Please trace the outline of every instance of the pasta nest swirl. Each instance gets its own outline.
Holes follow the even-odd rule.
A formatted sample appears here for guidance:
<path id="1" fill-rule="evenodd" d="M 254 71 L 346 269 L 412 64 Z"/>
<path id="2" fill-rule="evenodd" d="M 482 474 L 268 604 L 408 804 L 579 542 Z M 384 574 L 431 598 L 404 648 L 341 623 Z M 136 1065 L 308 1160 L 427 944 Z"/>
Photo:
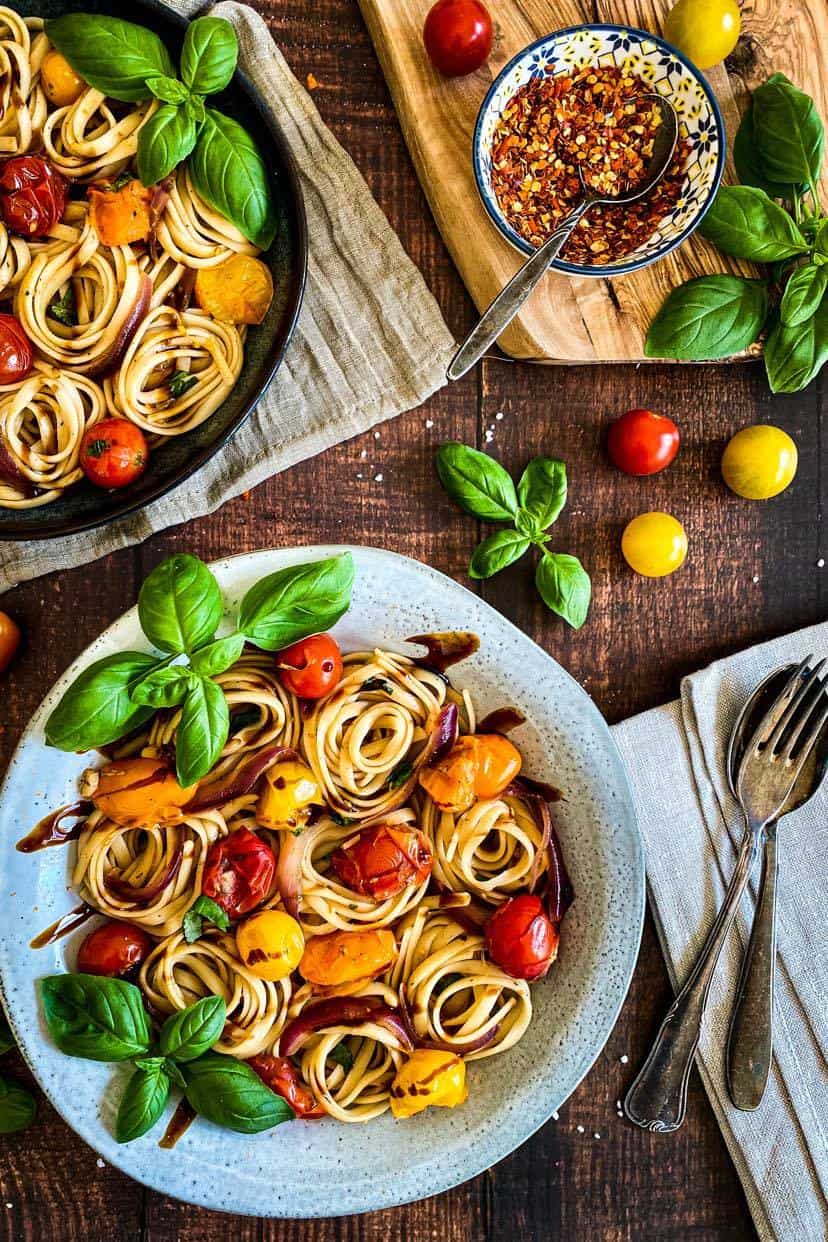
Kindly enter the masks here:
<path id="1" fill-rule="evenodd" d="M 10 236 L 5 226 L 0 222 L 0 297 L 11 295 L 30 264 L 32 256 L 29 244 L 22 238 Z"/>
<path id="2" fill-rule="evenodd" d="M 78 461 L 84 432 L 103 417 L 105 412 L 104 393 L 94 381 L 82 375 L 61 372 L 38 359 L 27 377 L 16 384 L 0 387 L 0 448 L 10 460 L 14 470 L 0 476 L 0 506 L 16 509 L 36 507 L 50 502 L 83 477 Z M 18 485 L 14 477 L 17 472 L 22 477 Z"/>
<path id="3" fill-rule="evenodd" d="M 259 248 L 247 240 L 239 230 L 206 202 L 197 192 L 186 167 L 180 167 L 170 191 L 169 199 L 157 227 L 157 243 L 176 263 L 190 268 L 211 267 L 219 264 L 235 253 L 254 256 L 260 253 Z"/>
<path id="4" fill-rule="evenodd" d="M 426 756 L 430 731 L 447 696 L 447 683 L 437 674 L 416 664 L 411 658 L 380 650 L 345 656 L 342 681 L 328 697 L 318 702 L 303 731 L 303 750 L 330 806 L 345 817 L 359 821 L 384 815 L 407 801 L 416 783 L 416 774 Z"/>
<path id="5" fill-rule="evenodd" d="M 188 816 L 173 824 L 126 827 L 115 823 L 96 810 L 89 816 L 80 834 L 72 880 L 84 901 L 102 914 L 138 924 L 155 936 L 167 936 L 181 928 L 182 918 L 200 892 L 207 853 L 214 842 L 226 836 L 229 830 L 224 816 L 218 809 Z"/>
<path id="6" fill-rule="evenodd" d="M 390 1107 L 390 1085 L 407 1055 L 391 1032 L 375 1023 L 366 1022 L 357 1026 L 332 1025 L 315 1032 L 296 1054 L 302 1079 L 328 1114 L 338 1120 L 349 1123 L 366 1122 L 384 1113 Z M 398 998 L 391 988 L 378 980 L 365 985 L 351 995 L 355 997 L 374 997 L 393 1008 L 398 1006 Z M 306 1005 L 318 999 L 307 983 L 297 990 L 290 1008 L 290 1019 L 298 1016 Z M 345 1045 L 353 1061 L 348 1069 L 331 1058 L 331 1054 L 340 1042 Z"/>
<path id="7" fill-rule="evenodd" d="M 548 853 L 544 850 L 542 859 L 538 861 L 538 854 L 543 845 L 543 835 L 528 805 L 518 797 L 507 795 L 495 799 L 478 801 L 467 811 L 459 815 L 440 810 L 424 792 L 420 797 L 423 830 L 431 842 L 434 857 L 433 872 L 438 882 L 452 891 L 471 893 L 492 904 L 500 904 L 516 892 L 524 891 L 530 886 L 536 862 L 539 876 L 548 868 Z"/>
<path id="8" fill-rule="evenodd" d="M 530 1023 L 533 1010 L 528 982 L 514 978 L 486 959 L 483 935 L 469 932 L 439 906 L 439 899 L 429 898 L 402 920 L 396 929 L 400 955 L 389 973 L 389 983 L 405 998 L 417 1038 L 426 1041 L 438 1041 L 466 1060 L 481 1059 L 509 1049 L 520 1039 Z"/>
<path id="9" fill-rule="evenodd" d="M 210 930 L 192 944 L 187 944 L 182 932 L 177 931 L 158 944 L 142 965 L 139 978 L 142 991 L 152 1008 L 165 1016 L 181 1010 L 205 996 L 221 996 L 227 1005 L 227 1019 L 222 1036 L 213 1047 L 215 1051 L 245 1060 L 271 1048 L 275 1043 L 286 1021 L 292 988 L 289 978 L 273 982 L 259 979 L 248 970 L 239 956 L 234 935 Z"/>
<path id="10" fill-rule="evenodd" d="M 46 155 L 58 170 L 73 181 L 88 181 L 115 176 L 127 166 L 136 154 L 139 131 L 160 106 L 156 99 L 131 105 L 128 112 L 120 119 L 110 108 L 103 93 L 88 86 L 74 103 L 51 110 L 43 126 L 43 143 Z"/>
<path id="11" fill-rule="evenodd" d="M 115 374 L 106 377 L 104 384 L 108 408 L 112 414 L 128 418 L 150 434 L 168 436 L 181 434 L 203 423 L 219 406 L 233 389 L 243 366 L 243 339 L 235 326 L 215 320 L 204 311 L 189 309 L 181 312 L 161 304 L 149 312 L 136 331 Z M 171 395 L 168 386 L 171 375 L 179 371 L 189 372 L 197 381 L 176 397 Z"/>
<path id="12" fill-rule="evenodd" d="M 24 19 L 8 7 L 0 6 L 0 154 L 9 156 L 23 154 L 40 145 L 42 131 L 47 118 L 48 102 L 39 80 L 40 68 L 49 45 L 43 30 L 43 20 L 34 18 Z"/>

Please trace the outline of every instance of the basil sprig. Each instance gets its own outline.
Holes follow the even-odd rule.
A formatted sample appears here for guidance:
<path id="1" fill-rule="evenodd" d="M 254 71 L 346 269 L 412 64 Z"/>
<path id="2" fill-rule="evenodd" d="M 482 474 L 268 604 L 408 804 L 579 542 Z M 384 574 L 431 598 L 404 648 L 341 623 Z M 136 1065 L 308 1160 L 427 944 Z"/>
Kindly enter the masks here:
<path id="1" fill-rule="evenodd" d="M 439 448 L 436 459 L 437 472 L 446 491 L 466 511 L 486 522 L 509 522 L 509 528 L 497 531 L 483 540 L 475 550 L 470 561 L 469 574 L 474 579 L 487 579 L 517 561 L 534 545 L 542 552 L 535 578 L 537 589 L 547 607 L 577 629 L 585 623 L 591 598 L 591 579 L 576 557 L 550 551 L 547 531 L 560 514 L 567 500 L 566 468 L 562 460 L 546 457 L 535 458 L 527 465 L 516 487 L 510 475 L 500 464 L 486 454 L 458 442 L 448 442 Z"/>
<path id="2" fill-rule="evenodd" d="M 203 933 L 205 920 L 223 931 L 229 930 L 230 923 L 229 916 L 217 903 L 201 893 L 196 899 L 184 916 L 182 923 L 182 931 L 187 944 L 195 943 Z"/>
<path id="3" fill-rule="evenodd" d="M 45 28 L 49 40 L 64 56 L 85 82 L 111 98 L 124 102 L 139 102 L 150 98 L 147 79 L 174 76 L 174 67 L 166 47 L 158 36 L 145 27 L 102 14 L 70 13 L 54 19 L 46 19 Z"/>

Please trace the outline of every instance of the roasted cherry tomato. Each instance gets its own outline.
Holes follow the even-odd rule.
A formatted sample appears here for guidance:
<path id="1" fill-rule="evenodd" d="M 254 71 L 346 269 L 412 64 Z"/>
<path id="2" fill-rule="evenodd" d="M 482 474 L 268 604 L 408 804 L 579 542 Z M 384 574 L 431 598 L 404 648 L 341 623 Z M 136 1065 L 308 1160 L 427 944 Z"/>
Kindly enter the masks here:
<path id="1" fill-rule="evenodd" d="M 533 980 L 543 977 L 557 955 L 559 932 L 545 912 L 542 901 L 534 894 L 522 894 L 508 900 L 493 913 L 486 924 L 485 933 L 486 950 L 491 959 L 512 977 Z"/>
<path id="2" fill-rule="evenodd" d="M 0 611 L 0 673 L 4 672 L 11 663 L 18 649 L 21 638 L 21 631 L 15 621 L 5 612 Z"/>
<path id="3" fill-rule="evenodd" d="M 272 889 L 276 870 L 276 857 L 265 841 L 246 828 L 239 828 L 227 837 L 214 843 L 208 852 L 202 881 L 202 893 L 216 902 L 233 919 L 250 912 L 266 898 Z"/>
<path id="4" fill-rule="evenodd" d="M 140 926 L 118 920 L 110 920 L 86 936 L 80 947 L 77 960 L 77 968 L 80 973 L 115 977 L 124 975 L 142 962 L 149 954 L 153 946 L 153 940 Z"/>
<path id="5" fill-rule="evenodd" d="M 499 734 L 475 734 L 460 737 L 450 751 L 435 763 L 423 769 L 419 776 L 419 782 L 440 809 L 457 814 L 467 811 L 477 798 L 490 799 L 499 796 L 519 773 L 522 763 L 520 752 L 507 738 Z"/>
<path id="6" fill-rule="evenodd" d="M 68 188 L 67 180 L 43 157 L 26 155 L 9 158 L 0 167 L 0 213 L 6 226 L 12 231 L 27 237 L 44 237 L 62 218 L 66 207 Z"/>
<path id="7" fill-rule="evenodd" d="M 298 965 L 302 957 L 305 943 L 302 930 L 298 922 L 285 912 L 276 910 L 264 910 L 249 917 L 236 928 L 236 944 L 241 959 L 252 974 L 259 978 L 274 981 L 287 977 Z"/>
<path id="8" fill-rule="evenodd" d="M 278 653 L 276 659 L 281 682 L 298 697 L 308 699 L 319 699 L 334 689 L 341 679 L 343 666 L 339 646 L 331 636 L 323 633 L 303 639 Z"/>
<path id="9" fill-rule="evenodd" d="M 262 826 L 273 830 L 301 828 L 309 819 L 312 806 L 325 804 L 319 784 L 311 769 L 301 761 L 287 760 L 276 764 L 265 773 L 256 809 L 256 820 Z"/>
<path id="10" fill-rule="evenodd" d="M 727 486 L 739 496 L 749 499 L 767 499 L 779 494 L 789 486 L 796 474 L 798 463 L 798 451 L 795 443 L 788 434 L 779 428 L 769 425 L 756 425 L 743 429 L 734 435 L 726 447 L 721 462 L 722 475 Z"/>
<path id="11" fill-rule="evenodd" d="M 736 0 L 679 0 L 668 14 L 663 27 L 664 38 L 690 59 L 699 69 L 708 69 L 726 58 L 733 50 L 739 38 L 741 23 L 740 10 Z"/>
<path id="12" fill-rule="evenodd" d="M 464 76 L 478 69 L 490 55 L 493 37 L 493 25 L 488 11 L 480 0 L 437 0 L 427 15 L 423 31 L 423 38 L 428 56 L 437 69 L 446 77 Z"/>
<path id="13" fill-rule="evenodd" d="M 19 321 L 13 314 L 2 313 L 0 317 L 0 383 L 5 384 L 15 383 L 23 379 L 31 369 L 33 360 L 32 346 Z"/>
<path id="14" fill-rule="evenodd" d="M 196 785 L 184 788 L 178 782 L 174 773 L 162 759 L 147 757 L 133 757 L 110 762 L 100 769 L 88 769 L 83 775 L 81 786 L 82 795 L 91 799 L 97 809 L 114 822 L 123 826 L 139 826 L 171 823 L 180 820 L 182 807 L 194 796 Z"/>
<path id="15" fill-rule="evenodd" d="M 431 871 L 432 855 L 428 840 L 421 831 L 403 826 L 380 824 L 363 830 L 344 847 L 338 849 L 331 855 L 330 864 L 335 875 L 352 891 L 379 901 L 392 897 L 410 885 L 422 884 Z"/>
<path id="16" fill-rule="evenodd" d="M 459 1056 L 450 1052 L 424 1048 L 415 1050 L 399 1069 L 390 1087 L 390 1105 L 392 1114 L 397 1118 L 407 1118 L 431 1106 L 454 1107 L 464 1102 L 468 1094 L 465 1065 Z"/>
<path id="17" fill-rule="evenodd" d="M 299 967 L 299 972 L 308 982 L 325 987 L 336 987 L 365 981 L 382 973 L 391 965 L 396 955 L 396 942 L 392 931 L 385 929 L 364 931 L 342 931 L 314 936 L 307 942 Z"/>
<path id="18" fill-rule="evenodd" d="M 686 556 L 688 546 L 686 533 L 681 523 L 671 515 L 656 511 L 639 515 L 628 524 L 622 535 L 622 553 L 627 562 L 634 571 L 643 576 L 656 578 L 671 574 L 680 567 Z"/>
<path id="19" fill-rule="evenodd" d="M 611 460 L 620 470 L 632 475 L 642 476 L 654 474 L 666 468 L 673 460 L 678 452 L 680 437 L 678 428 L 674 422 L 667 417 L 645 409 L 633 409 L 612 422 L 609 427 L 607 447 Z"/>
<path id="20" fill-rule="evenodd" d="M 264 1054 L 259 1054 L 246 1062 L 266 1086 L 284 1099 L 293 1110 L 297 1117 L 304 1118 L 320 1117 L 324 1115 L 324 1109 L 315 1099 L 312 1092 L 302 1081 L 294 1064 L 287 1058 Z"/>
<path id="21" fill-rule="evenodd" d="M 97 486 L 108 489 L 117 489 L 130 484 L 145 471 L 148 460 L 148 451 L 145 436 L 140 427 L 125 418 L 109 417 L 89 427 L 84 434 L 81 443 L 79 462 L 87 478 Z"/>
<path id="22" fill-rule="evenodd" d="M 54 48 L 50 48 L 44 57 L 41 66 L 40 81 L 48 100 L 57 107 L 69 106 L 77 100 L 86 88 L 87 84 L 76 72 L 62 54 Z"/>

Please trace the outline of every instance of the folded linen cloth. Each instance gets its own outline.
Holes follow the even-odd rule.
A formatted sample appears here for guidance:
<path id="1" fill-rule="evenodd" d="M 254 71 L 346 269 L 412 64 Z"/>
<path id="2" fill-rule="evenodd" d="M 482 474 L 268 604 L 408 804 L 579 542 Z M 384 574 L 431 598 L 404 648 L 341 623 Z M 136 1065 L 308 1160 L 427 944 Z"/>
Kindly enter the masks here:
<path id="1" fill-rule="evenodd" d="M 825 933 L 828 904 L 828 794 L 824 786 L 808 804 L 784 818 L 779 827 L 778 937 L 773 1064 L 763 1104 L 753 1114 L 736 1110 L 728 1097 L 725 1074 L 725 1049 L 731 1009 L 755 899 L 758 871 L 723 953 L 713 985 L 697 1060 L 702 1079 L 740 1177 L 760 1238 L 823 1242 L 828 1236 L 828 940 Z M 725 758 L 730 729 L 750 692 L 768 672 L 813 653 L 828 656 L 828 622 L 767 643 L 718 662 L 683 680 L 680 700 L 616 725 L 613 734 L 627 765 L 645 847 L 649 898 L 672 983 L 680 985 L 686 978 L 724 896 L 742 833 L 743 819 L 727 784 Z"/>
<path id="2" fill-rule="evenodd" d="M 240 64 L 258 87 L 267 106 L 281 126 L 301 171 L 307 213 L 310 249 L 307 285 L 300 319 L 276 379 L 244 426 L 196 475 L 136 515 L 93 532 L 43 542 L 19 543 L 0 542 L 0 591 L 38 575 L 92 561 L 116 549 L 142 541 L 158 530 L 204 515 L 276 473 L 419 404 L 443 384 L 454 342 L 422 277 L 404 251 L 353 162 L 324 125 L 309 95 L 290 71 L 261 17 L 245 5 L 226 1 L 210 11 L 233 22 L 240 42 Z M 171 7 L 189 16 L 204 8 L 203 0 L 172 0 Z"/>

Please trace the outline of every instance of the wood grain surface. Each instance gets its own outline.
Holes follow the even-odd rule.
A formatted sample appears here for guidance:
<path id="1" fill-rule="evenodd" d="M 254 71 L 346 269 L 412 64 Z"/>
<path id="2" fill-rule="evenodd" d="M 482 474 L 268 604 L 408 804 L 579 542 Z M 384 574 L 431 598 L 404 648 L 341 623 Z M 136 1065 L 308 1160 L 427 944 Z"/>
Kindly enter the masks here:
<path id="1" fill-rule="evenodd" d="M 482 312 L 525 260 L 494 227 L 476 193 L 470 143 L 479 108 L 492 81 L 511 58 L 541 35 L 586 21 L 624 23 L 658 33 L 672 0 L 507 0 L 494 6 L 495 36 L 492 55 L 476 73 L 459 79 L 445 80 L 423 54 L 419 34 L 431 0 L 359 0 L 392 93 L 409 149 L 441 233 L 477 307 Z M 512 358 L 561 361 L 644 360 L 643 345 L 648 325 L 670 289 L 689 278 L 721 271 L 750 272 L 749 266 L 719 254 L 697 234 L 671 255 L 645 270 L 614 280 L 549 273 L 498 341 Z M 771 71 L 782 71 L 817 99 L 822 115 L 828 114 L 828 70 L 823 56 L 810 53 L 828 42 L 828 7 L 823 0 L 748 0 L 743 5 L 743 35 L 727 67 L 717 66 L 706 74 L 723 110 L 729 152 L 748 90 L 759 84 Z"/>
<path id="2" fill-rule="evenodd" d="M 497 360 L 438 394 L 426 406 L 287 472 L 209 517 L 89 566 L 24 585 L 1 600 L 26 630 L 26 648 L 0 686 L 0 769 L 4 766 L 31 712 L 66 665 L 133 600 L 143 575 L 170 551 L 186 549 L 206 558 L 273 545 L 354 540 L 413 555 L 468 584 L 465 567 L 479 532 L 446 498 L 433 474 L 433 449 L 449 437 L 479 444 L 517 472 L 538 451 L 562 456 L 569 466 L 571 500 L 555 530 L 559 547 L 580 554 L 593 576 L 595 595 L 590 622 L 576 635 L 544 611 L 531 590 L 529 565 L 522 565 L 483 585 L 484 596 L 541 644 L 583 683 L 611 721 L 673 698 L 682 675 L 739 647 L 825 618 L 827 569 L 819 569 L 826 491 L 822 461 L 828 444 L 824 379 L 794 398 L 772 398 L 756 365 L 705 368 L 609 367 L 540 368 Z M 312 1222 L 251 1220 L 203 1211 L 149 1192 L 99 1160 L 43 1101 L 37 1124 L 23 1135 L 0 1138 L 0 1242 L 500 1242 L 504 1239 L 610 1242 L 738 1241 L 755 1237 L 741 1190 L 699 1080 L 693 1076 L 686 1124 L 673 1136 L 650 1135 L 624 1122 L 615 1111 L 671 997 L 650 918 L 626 1006 L 598 1062 L 559 1114 L 513 1155 L 463 1187 L 417 1203 L 377 1214 Z M 320 85 L 313 95 L 325 119 L 352 155 L 458 334 L 471 325 L 473 310 L 427 208 L 355 0 L 297 0 L 259 4 L 300 80 L 312 73 Z M 736 428 L 759 420 L 775 422 L 792 433 L 800 448 L 800 472 L 790 490 L 766 505 L 740 501 L 720 483 L 717 466 L 724 441 Z M 607 420 L 634 404 L 664 409 L 681 423 L 683 447 L 671 470 L 650 480 L 630 480 L 609 468 L 601 446 Z M 682 572 L 661 582 L 644 581 L 625 569 L 618 548 L 619 529 L 634 512 L 666 508 L 685 521 L 691 550 Z M 20 1060 L 11 1053 L 3 1070 L 26 1079 Z M 274 1162 L 290 1134 L 287 1126 L 274 1144 Z"/>

